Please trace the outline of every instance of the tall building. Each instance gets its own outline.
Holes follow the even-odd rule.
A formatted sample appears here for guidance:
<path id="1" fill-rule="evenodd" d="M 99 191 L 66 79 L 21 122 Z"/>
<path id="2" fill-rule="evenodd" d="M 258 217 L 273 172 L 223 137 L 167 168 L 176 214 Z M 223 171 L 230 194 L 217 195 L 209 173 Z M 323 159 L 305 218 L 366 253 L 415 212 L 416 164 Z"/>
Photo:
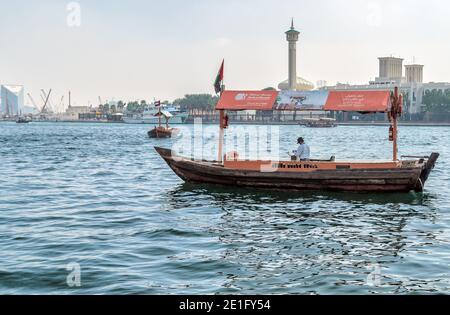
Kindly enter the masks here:
<path id="1" fill-rule="evenodd" d="M 289 44 L 289 79 L 289 87 L 292 91 L 296 88 L 297 78 L 297 65 L 296 61 L 297 53 L 297 48 L 296 48 L 299 37 L 300 32 L 296 31 L 294 26 L 294 22 L 292 19 L 292 22 L 290 30 L 286 32 L 286 37 Z"/>
<path id="2" fill-rule="evenodd" d="M 423 83 L 423 73 L 424 65 L 412 64 L 414 65 L 407 65 L 405 66 L 406 72 L 406 82 L 409 83 Z"/>
<path id="3" fill-rule="evenodd" d="M 423 98 L 426 92 L 429 91 L 438 90 L 445 91 L 450 89 L 450 83 L 444 82 L 437 82 L 423 83 L 423 72 L 424 66 L 415 64 L 413 65 L 406 65 L 406 77 L 404 77 L 401 68 L 404 59 L 390 57 L 379 58 L 380 64 L 380 76 L 374 81 L 370 81 L 369 84 L 356 85 L 344 84 L 338 84 L 335 86 L 328 86 L 321 88 L 328 90 L 384 90 L 388 89 L 392 90 L 396 87 L 398 87 L 405 97 L 405 112 L 414 115 L 423 113 L 425 106 L 423 103 Z"/>
<path id="4" fill-rule="evenodd" d="M 403 59 L 399 58 L 391 57 L 379 57 L 379 77 L 375 80 L 376 82 L 385 83 L 395 82 L 398 83 L 402 82 L 403 78 Z"/>
<path id="5" fill-rule="evenodd" d="M 24 90 L 23 86 L 17 85 L 1 85 L 1 93 L 0 97 L 1 101 L 0 112 L 5 115 L 12 116 L 19 115 L 24 107 Z"/>
<path id="6" fill-rule="evenodd" d="M 299 39 L 300 32 L 295 29 L 294 24 L 294 20 L 292 19 L 291 27 L 286 33 L 286 38 L 289 44 L 289 61 L 288 76 L 288 80 L 282 82 L 278 86 L 280 90 L 310 90 L 314 89 L 314 85 L 310 82 L 302 78 L 297 76 L 297 43 Z"/>

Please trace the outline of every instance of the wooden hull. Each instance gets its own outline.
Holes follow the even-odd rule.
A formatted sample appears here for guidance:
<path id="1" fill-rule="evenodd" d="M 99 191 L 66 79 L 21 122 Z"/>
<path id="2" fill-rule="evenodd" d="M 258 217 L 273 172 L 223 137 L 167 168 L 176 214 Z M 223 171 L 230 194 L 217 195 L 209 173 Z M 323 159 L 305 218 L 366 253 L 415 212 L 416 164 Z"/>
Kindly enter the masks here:
<path id="1" fill-rule="evenodd" d="M 320 190 L 343 191 L 378 192 L 396 192 L 423 191 L 426 181 L 439 155 L 434 155 L 425 163 L 419 167 L 405 168 L 399 167 L 384 169 L 380 168 L 354 169 L 329 169 L 297 172 L 281 170 L 272 172 L 265 172 L 254 170 L 247 170 L 232 168 L 228 168 L 214 162 L 202 161 L 194 161 L 177 156 L 167 149 L 155 148 L 160 155 L 177 175 L 186 182 L 215 184 L 239 187 L 249 187 L 279 190 Z"/>
<path id="2" fill-rule="evenodd" d="M 171 138 L 175 136 L 179 133 L 179 130 L 177 129 L 172 128 L 166 129 L 168 128 L 162 128 L 156 127 L 148 132 L 148 136 L 151 138 Z"/>
<path id="3" fill-rule="evenodd" d="M 31 122 L 32 121 L 26 120 L 24 120 L 20 119 L 15 122 L 18 124 L 27 124 Z"/>

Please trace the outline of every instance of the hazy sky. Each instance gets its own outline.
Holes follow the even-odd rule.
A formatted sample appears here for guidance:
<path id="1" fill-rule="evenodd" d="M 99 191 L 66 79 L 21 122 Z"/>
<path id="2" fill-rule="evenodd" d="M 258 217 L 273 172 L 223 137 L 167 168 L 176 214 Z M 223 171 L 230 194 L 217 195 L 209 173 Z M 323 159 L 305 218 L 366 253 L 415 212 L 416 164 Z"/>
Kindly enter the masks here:
<path id="1" fill-rule="evenodd" d="M 67 6 L 71 1 L 55 0 L 0 0 L 0 83 L 21 83 L 37 100 L 41 88 L 54 90 L 53 103 L 71 88 L 76 105 L 97 104 L 99 95 L 103 100 L 174 99 L 188 93 L 213 93 L 212 85 L 222 58 L 226 59 L 226 84 L 228 89 L 261 89 L 268 86 L 275 86 L 287 78 L 287 44 L 284 33 L 289 28 L 291 16 L 295 18 L 296 27 L 301 33 L 298 51 L 298 74 L 314 83 L 325 79 L 330 85 L 338 82 L 365 83 L 379 74 L 377 56 L 402 56 L 407 64 L 415 58 L 417 63 L 425 64 L 425 81 L 450 81 L 450 2 L 443 0 L 344 0 L 166 0 L 162 1 L 144 0 L 80 0 L 81 26 L 69 26 L 66 19 L 74 17 L 74 11 L 68 11 Z M 77 19 L 69 19 L 72 25 Z"/>

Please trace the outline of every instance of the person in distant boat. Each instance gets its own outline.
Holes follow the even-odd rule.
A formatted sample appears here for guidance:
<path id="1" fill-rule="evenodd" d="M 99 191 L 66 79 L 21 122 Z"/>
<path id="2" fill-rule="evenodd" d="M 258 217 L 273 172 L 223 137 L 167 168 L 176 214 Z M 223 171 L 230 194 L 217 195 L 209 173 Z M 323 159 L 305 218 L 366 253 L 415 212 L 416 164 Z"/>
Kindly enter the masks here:
<path id="1" fill-rule="evenodd" d="M 310 159 L 310 149 L 309 145 L 306 144 L 304 139 L 301 136 L 298 140 L 299 147 L 295 153 L 297 160 L 302 161 L 309 161 Z"/>

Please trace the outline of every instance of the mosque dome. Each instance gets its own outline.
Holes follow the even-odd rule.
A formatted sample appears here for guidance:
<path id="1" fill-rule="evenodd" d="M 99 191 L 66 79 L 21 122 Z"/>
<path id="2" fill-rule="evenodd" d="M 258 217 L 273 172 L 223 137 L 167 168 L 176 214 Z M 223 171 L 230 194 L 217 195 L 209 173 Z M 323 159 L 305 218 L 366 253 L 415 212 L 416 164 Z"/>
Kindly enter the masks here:
<path id="1" fill-rule="evenodd" d="M 315 88 L 314 84 L 300 77 L 297 77 L 297 81 L 296 85 L 295 90 L 300 91 L 309 91 L 314 89 Z M 278 85 L 279 90 L 288 90 L 290 89 L 289 84 L 289 80 L 285 80 Z"/>

